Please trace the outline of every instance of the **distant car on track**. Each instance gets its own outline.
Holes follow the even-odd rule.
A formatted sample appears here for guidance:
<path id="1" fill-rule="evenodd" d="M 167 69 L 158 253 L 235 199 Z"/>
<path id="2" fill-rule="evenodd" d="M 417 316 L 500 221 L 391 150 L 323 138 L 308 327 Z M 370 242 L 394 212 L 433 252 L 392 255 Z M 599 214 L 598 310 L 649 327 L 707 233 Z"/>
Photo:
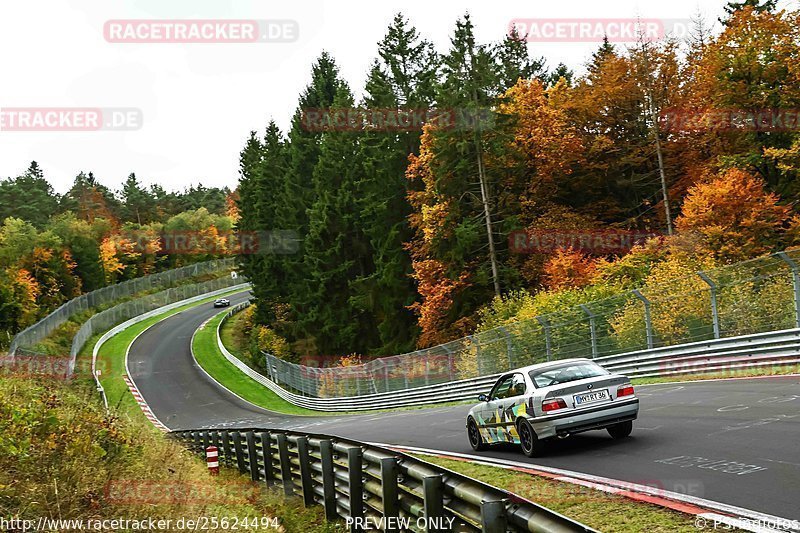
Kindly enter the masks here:
<path id="1" fill-rule="evenodd" d="M 631 434 L 633 422 L 638 416 L 639 403 L 629 379 L 625 376 L 611 373 L 589 359 L 569 359 L 538 364 L 510 371 L 499 378 L 488 395 L 480 394 L 479 404 L 470 409 L 466 422 L 468 438 L 473 449 L 480 452 L 492 444 L 505 443 L 520 444 L 524 454 L 531 458 L 542 453 L 545 439 L 563 438 L 576 433 L 597 429 L 606 429 L 614 440 L 624 438 Z"/>
<path id="2" fill-rule="evenodd" d="M 226 307 L 230 306 L 230 300 L 229 300 L 225 298 L 219 298 L 221 299 L 216 299 L 214 302 L 214 306 L 215 308 L 222 307 Z"/>

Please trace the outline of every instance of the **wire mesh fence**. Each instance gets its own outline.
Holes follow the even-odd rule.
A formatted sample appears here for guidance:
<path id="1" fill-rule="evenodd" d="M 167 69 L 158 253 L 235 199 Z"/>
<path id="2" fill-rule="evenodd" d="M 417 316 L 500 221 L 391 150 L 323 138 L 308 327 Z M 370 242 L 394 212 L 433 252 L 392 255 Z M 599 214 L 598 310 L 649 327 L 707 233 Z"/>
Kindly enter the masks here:
<path id="1" fill-rule="evenodd" d="M 520 320 L 444 344 L 402 355 L 378 358 L 360 365 L 322 368 L 294 364 L 265 353 L 268 377 L 288 389 L 310 397 L 328 398 L 354 396 L 390 392 L 495 374 L 511 369 L 545 361 L 581 357 L 593 358 L 692 342 L 795 328 L 800 328 L 800 250 L 794 250 L 694 274 L 657 286 L 649 286 L 526 320 Z"/>
<path id="2" fill-rule="evenodd" d="M 49 336 L 72 317 L 87 310 L 104 306 L 121 299 L 148 291 L 167 287 L 189 278 L 233 268 L 235 264 L 234 257 L 198 263 L 138 278 L 112 285 L 84 294 L 65 303 L 42 319 L 17 334 L 13 339 L 9 348 L 9 355 L 21 354 L 28 355 L 37 353 L 34 347 Z"/>

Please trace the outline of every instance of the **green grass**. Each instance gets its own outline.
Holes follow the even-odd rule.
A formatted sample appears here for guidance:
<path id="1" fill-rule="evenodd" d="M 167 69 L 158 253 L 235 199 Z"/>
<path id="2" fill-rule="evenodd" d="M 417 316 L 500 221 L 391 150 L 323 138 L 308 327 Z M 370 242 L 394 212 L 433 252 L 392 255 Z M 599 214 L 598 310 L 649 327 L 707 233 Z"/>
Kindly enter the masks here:
<path id="1" fill-rule="evenodd" d="M 147 429 L 149 422 L 105 413 L 92 384 L 85 379 L 68 383 L 58 380 L 11 377 L 0 381 L 0 439 L 4 448 L 0 460 L 0 508 L 5 518 L 16 517 L 36 523 L 41 516 L 56 519 L 171 519 L 174 525 L 179 518 L 226 517 L 233 523 L 233 518 L 277 518 L 280 528 L 262 527 L 258 530 L 319 533 L 344 532 L 344 521 L 326 522 L 322 506 L 305 507 L 299 497 L 285 498 L 280 488 L 252 482 L 233 468 L 222 468 L 218 477 L 209 476 L 205 461 L 186 450 L 179 442 Z M 209 522 L 207 531 L 231 532 L 231 527 L 215 527 Z M 117 531 L 149 530 L 145 527 L 113 528 Z M 62 527 L 44 526 L 45 531 L 59 531 Z"/>
<path id="2" fill-rule="evenodd" d="M 788 366 L 772 367 L 768 366 L 761 368 L 752 368 L 738 369 L 732 368 L 723 372 L 713 372 L 701 374 L 682 375 L 658 377 L 636 378 L 632 378 L 632 383 L 638 385 L 678 382 L 719 379 L 750 377 L 786 375 L 800 373 L 800 365 L 786 365 Z"/>
<path id="3" fill-rule="evenodd" d="M 139 334 L 155 324 L 169 317 L 196 306 L 202 305 L 222 296 L 216 295 L 205 299 L 176 308 L 133 325 L 125 330 L 107 340 L 99 350 L 97 360 L 97 368 L 101 370 L 100 382 L 105 390 L 110 409 L 118 408 L 119 412 L 135 417 L 142 416 L 141 410 L 130 393 L 122 375 L 126 374 L 125 365 L 125 357 L 128 347 Z M 88 343 L 83 352 L 83 357 L 90 358 L 93 348 L 100 336 Z M 235 290 L 223 294 L 233 294 L 240 291 Z M 88 366 L 85 362 L 82 366 Z"/>
<path id="4" fill-rule="evenodd" d="M 322 412 L 301 408 L 284 400 L 272 391 L 250 378 L 225 359 L 218 346 L 216 336 L 217 327 L 224 316 L 225 311 L 214 317 L 197 330 L 192 341 L 192 349 L 198 364 L 216 380 L 224 386 L 246 400 L 262 408 L 277 412 L 303 416 L 329 414 Z"/>
<path id="5" fill-rule="evenodd" d="M 647 503 L 577 485 L 501 468 L 430 456 L 417 456 L 421 459 L 441 466 L 516 494 L 600 531 L 612 531 L 616 533 L 637 533 L 643 531 L 650 533 L 697 532 L 694 516 Z"/>

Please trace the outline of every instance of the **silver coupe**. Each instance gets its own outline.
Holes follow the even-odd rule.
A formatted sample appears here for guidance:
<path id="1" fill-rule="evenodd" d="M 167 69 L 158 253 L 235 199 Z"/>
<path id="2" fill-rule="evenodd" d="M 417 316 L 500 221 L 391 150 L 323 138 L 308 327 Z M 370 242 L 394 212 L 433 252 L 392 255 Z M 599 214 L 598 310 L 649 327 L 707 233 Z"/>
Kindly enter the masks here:
<path id="1" fill-rule="evenodd" d="M 589 359 L 569 359 L 538 364 L 510 371 L 499 378 L 488 395 L 479 395 L 479 404 L 470 409 L 466 422 L 467 432 L 472 449 L 480 451 L 493 444 L 508 443 L 520 444 L 524 454 L 531 458 L 542 453 L 546 439 L 563 438 L 576 433 L 605 428 L 614 440 L 624 438 L 631 434 L 633 422 L 638 416 L 639 401 L 627 376 L 611 373 Z"/>

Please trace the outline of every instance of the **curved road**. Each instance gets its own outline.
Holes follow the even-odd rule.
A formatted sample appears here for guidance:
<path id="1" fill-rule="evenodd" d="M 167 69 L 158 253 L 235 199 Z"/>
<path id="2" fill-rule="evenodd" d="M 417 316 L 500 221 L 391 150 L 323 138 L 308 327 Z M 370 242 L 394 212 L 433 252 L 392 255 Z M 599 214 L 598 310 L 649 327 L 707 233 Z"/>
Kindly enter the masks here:
<path id="1" fill-rule="evenodd" d="M 546 456 L 530 460 L 511 447 L 484 452 L 488 456 L 559 468 L 653 486 L 790 519 L 800 519 L 800 379 L 796 376 L 770 378 L 640 386 L 641 410 L 631 438 L 613 442 L 605 432 L 589 432 L 552 443 Z M 465 435 L 464 421 L 468 406 L 461 406 L 347 416 L 298 417 L 270 412 L 243 401 L 216 384 L 194 362 L 189 345 L 195 329 L 220 311 L 207 303 L 168 318 L 142 333 L 131 346 L 128 363 L 131 376 L 157 417 L 170 429 L 191 429 L 203 427 L 282 427 L 341 436 L 366 441 L 473 454 Z M 246 292 L 230 298 L 233 305 L 247 298 Z"/>

